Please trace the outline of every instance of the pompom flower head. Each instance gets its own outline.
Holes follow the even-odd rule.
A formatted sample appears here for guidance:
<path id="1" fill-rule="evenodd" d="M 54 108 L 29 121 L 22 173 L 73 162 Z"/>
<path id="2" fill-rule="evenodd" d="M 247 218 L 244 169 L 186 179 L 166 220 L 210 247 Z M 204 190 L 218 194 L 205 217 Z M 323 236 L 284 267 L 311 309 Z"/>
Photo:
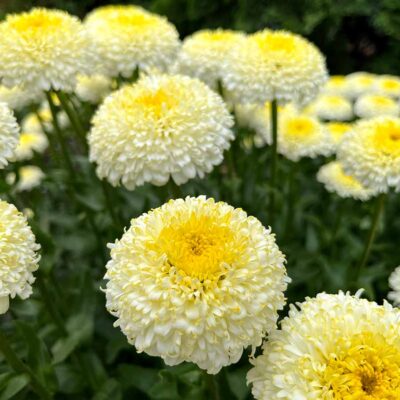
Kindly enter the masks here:
<path id="1" fill-rule="evenodd" d="M 107 309 L 118 318 L 115 323 L 139 352 L 161 357 L 170 366 L 186 361 L 192 362 L 214 375 L 224 366 L 237 362 L 247 346 L 259 346 L 265 333 L 275 327 L 278 310 L 282 309 L 285 299 L 283 294 L 288 282 L 284 265 L 285 259 L 275 242 L 274 235 L 255 218 L 249 216 L 242 210 L 202 197 L 172 200 L 160 207 L 131 221 L 131 226 L 111 248 L 111 259 L 107 265 L 106 286 Z"/>
<path id="2" fill-rule="evenodd" d="M 389 292 L 388 297 L 396 306 L 400 305 L 400 267 L 397 267 L 392 273 L 389 278 L 389 286 L 393 290 Z"/>
<path id="3" fill-rule="evenodd" d="M 10 109 L 15 110 L 19 110 L 33 103 L 40 103 L 43 99 L 43 95 L 42 93 L 29 90 L 25 90 L 20 87 L 15 87 L 9 88 L 3 85 L 0 85 L 0 102 L 4 102 L 8 105 Z"/>
<path id="4" fill-rule="evenodd" d="M 324 125 L 314 117 L 299 112 L 291 105 L 280 108 L 278 126 L 279 126 L 278 145 L 278 152 L 293 161 L 297 161 L 304 157 L 309 157 L 313 158 L 320 155 L 327 155 L 331 153 L 333 149 L 333 142 Z M 268 144 L 272 144 L 272 138 L 268 115 L 269 111 L 267 103 L 264 108 L 264 112 L 260 115 L 262 118 L 257 123 L 257 115 L 255 119 L 256 142 L 263 142 Z"/>
<path id="5" fill-rule="evenodd" d="M 184 41 L 181 49 L 179 53 L 175 69 L 177 72 L 197 78 L 208 84 L 212 89 L 218 89 L 218 82 L 222 82 L 223 75 L 225 74 L 224 65 L 225 60 L 228 56 L 233 46 L 237 45 L 237 42 L 241 40 L 245 37 L 243 33 L 227 30 L 217 29 L 219 30 L 205 30 L 199 31 L 188 37 Z"/>
<path id="6" fill-rule="evenodd" d="M 356 72 L 350 74 L 346 76 L 346 95 L 353 100 L 364 94 L 371 93 L 374 84 L 377 77 L 373 74 L 365 72 Z"/>
<path id="7" fill-rule="evenodd" d="M 175 27 L 164 18 L 146 11 L 143 8 L 131 5 L 107 6 L 98 8 L 88 14 L 85 20 L 85 25 L 94 43 L 96 52 L 100 60 L 100 69 L 104 75 L 112 77 L 120 75 L 128 78 L 135 72 L 136 68 L 147 71 L 155 68 L 162 71 L 166 71 L 174 59 L 180 46 L 178 33 Z"/>
<path id="8" fill-rule="evenodd" d="M 183 76 L 156 75 L 142 78 L 135 84 L 124 87 L 108 96 L 98 110 L 93 120 L 93 126 L 89 135 L 90 159 L 97 164 L 97 173 L 100 178 L 106 177 L 112 185 L 118 185 L 120 181 L 127 189 L 132 189 L 147 182 L 157 185 L 164 185 L 171 178 L 179 185 L 196 176 L 202 177 L 223 160 L 223 153 L 230 145 L 230 141 L 234 138 L 231 128 L 233 124 L 232 118 L 223 100 L 206 85 L 199 80 Z"/>
<path id="9" fill-rule="evenodd" d="M 22 86 L 28 90 L 48 90 L 53 89 L 70 91 L 74 90 L 77 73 L 88 73 L 93 70 L 93 53 L 91 49 L 91 42 L 80 21 L 75 17 L 63 11 L 35 8 L 28 12 L 7 16 L 5 21 L 0 24 L 0 78 L 3 84 L 9 87 Z"/>
<path id="10" fill-rule="evenodd" d="M 344 166 L 345 172 L 353 176 L 361 182 L 366 187 L 376 190 L 381 193 L 387 192 L 391 186 L 400 190 L 400 119 L 389 117 L 380 117 L 371 119 L 358 121 L 350 132 L 345 135 L 338 149 L 338 157 Z"/>
<path id="11" fill-rule="evenodd" d="M 329 79 L 325 85 L 322 90 L 322 93 L 335 96 L 345 96 L 346 94 L 346 77 L 342 75 L 334 75 L 329 77 Z"/>
<path id="12" fill-rule="evenodd" d="M 342 121 L 346 121 L 352 119 L 353 116 L 352 103 L 345 98 L 341 96 L 335 95 L 328 95 L 324 94 L 326 95 L 321 95 L 315 100 L 313 109 L 315 114 L 321 119 L 325 120 Z"/>
<path id="13" fill-rule="evenodd" d="M 384 96 L 392 97 L 399 99 L 400 97 L 400 77 L 396 76 L 386 75 L 380 75 L 375 81 L 373 87 L 373 91 Z"/>
<path id="14" fill-rule="evenodd" d="M 32 289 L 31 285 L 35 280 L 32 273 L 38 268 L 39 257 L 37 253 L 40 247 L 35 241 L 35 237 L 27 223 L 26 218 L 12 205 L 4 201 L 0 200 L 0 314 L 4 313 L 8 310 L 9 304 L 9 297 L 14 298 L 17 294 L 21 299 L 26 299 L 31 295 Z"/>
<path id="15" fill-rule="evenodd" d="M 223 84 L 233 95 L 237 102 L 250 103 L 262 103 L 276 99 L 281 103 L 292 102 L 303 104 L 308 102 L 315 97 L 328 78 L 324 57 L 314 45 L 300 36 L 284 31 L 265 30 L 248 36 L 246 40 L 241 40 L 232 50 L 226 62 Z"/>
<path id="16" fill-rule="evenodd" d="M 344 122 L 329 122 L 324 124 L 334 144 L 334 150 L 336 150 L 340 142 L 346 133 L 350 131 L 352 128 L 352 124 Z"/>
<path id="17" fill-rule="evenodd" d="M 40 185 L 45 175 L 42 170 L 38 167 L 33 165 L 26 165 L 21 167 L 20 167 L 18 171 L 19 175 L 19 179 L 16 185 L 16 190 L 20 192 L 23 191 L 29 191 Z M 14 173 L 9 173 L 6 178 L 7 182 L 11 185 L 15 183 L 16 177 Z"/>
<path id="18" fill-rule="evenodd" d="M 400 319 L 400 311 L 385 302 L 383 306 L 343 293 L 337 295 L 319 294 L 316 298 L 308 299 L 297 307 L 292 306 L 288 317 L 282 321 L 280 330 L 273 331 L 264 346 L 264 354 L 254 359 L 254 368 L 248 373 L 248 379 L 253 385 L 253 396 L 259 400 L 281 399 L 286 400 L 371 400 L 396 399 L 400 398 L 400 343 L 399 339 Z"/>
<path id="19" fill-rule="evenodd" d="M 366 94 L 359 97 L 355 103 L 354 107 L 354 111 L 357 116 L 361 118 L 372 118 L 382 116 L 392 116 L 397 117 L 400 113 L 400 105 L 393 99 L 389 97 L 375 94 Z"/>
<path id="20" fill-rule="evenodd" d="M 19 140 L 19 127 L 15 118 L 13 114 L 9 108 L 5 103 L 0 102 L 0 169 L 4 168 L 8 163 L 9 160 L 13 158 L 15 154 L 15 150 L 18 144 Z"/>
<path id="21" fill-rule="evenodd" d="M 353 177 L 348 175 L 344 172 L 340 162 L 334 161 L 321 167 L 317 175 L 317 178 L 319 182 L 323 183 L 328 191 L 335 193 L 341 197 L 346 198 L 353 198 L 359 200 L 365 201 L 371 198 L 376 193 L 374 190 L 365 188 L 360 182 Z"/>

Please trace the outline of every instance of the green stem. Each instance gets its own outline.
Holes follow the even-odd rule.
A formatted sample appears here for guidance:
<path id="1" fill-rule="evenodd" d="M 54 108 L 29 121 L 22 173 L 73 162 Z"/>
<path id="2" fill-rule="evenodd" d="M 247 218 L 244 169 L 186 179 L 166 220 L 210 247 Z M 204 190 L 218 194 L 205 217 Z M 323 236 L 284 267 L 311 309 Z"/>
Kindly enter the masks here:
<path id="1" fill-rule="evenodd" d="M 288 179 L 288 183 L 287 204 L 287 209 L 285 225 L 285 232 L 284 237 L 286 238 L 290 235 L 293 222 L 294 211 L 295 191 L 295 172 L 297 167 L 296 163 L 292 162 L 290 168 Z"/>
<path id="2" fill-rule="evenodd" d="M 212 375 L 205 372 L 205 380 L 207 387 L 208 393 L 210 397 L 211 400 L 220 400 L 221 398 L 219 392 L 219 386 L 216 378 L 215 375 Z"/>
<path id="3" fill-rule="evenodd" d="M 117 227 L 121 227 L 121 222 L 118 214 L 115 210 L 113 204 L 112 197 L 109 188 L 108 183 L 103 180 L 101 180 L 101 184 L 103 192 L 106 202 L 106 206 L 109 212 L 114 223 Z"/>
<path id="4" fill-rule="evenodd" d="M 370 229 L 365 245 L 363 253 L 360 261 L 356 269 L 356 277 L 355 282 L 358 282 L 359 278 L 362 274 L 364 270 L 368 260 L 377 231 L 379 225 L 379 221 L 381 216 L 383 212 L 386 195 L 385 193 L 381 193 L 376 199 L 374 211 Z"/>
<path id="5" fill-rule="evenodd" d="M 46 95 L 50 110 L 52 116 L 54 131 L 61 148 L 64 159 L 71 178 L 72 182 L 76 183 L 76 176 L 72 161 L 69 154 L 69 151 L 65 142 L 58 120 L 57 111 L 50 92 L 46 92 Z"/>
<path id="6" fill-rule="evenodd" d="M 23 362 L 20 359 L 16 353 L 15 353 L 10 344 L 7 337 L 0 331 L 0 352 L 2 353 L 9 364 L 17 373 L 27 374 L 30 378 L 30 384 L 33 390 L 38 394 L 40 398 L 45 399 L 50 399 L 53 397 L 42 384 L 31 369 Z"/>
<path id="7" fill-rule="evenodd" d="M 275 197 L 277 173 L 277 166 L 278 156 L 277 152 L 278 130 L 278 106 L 276 98 L 270 104 L 270 119 L 272 136 L 271 155 L 271 163 L 270 186 L 270 214 L 269 219 L 272 225 L 274 217 L 275 209 Z"/>
<path id="8" fill-rule="evenodd" d="M 77 136 L 85 150 L 86 154 L 88 151 L 88 145 L 86 139 L 86 135 L 85 130 L 82 124 L 79 116 L 72 104 L 67 94 L 60 91 L 56 93 L 58 98 L 63 109 L 67 115 L 77 135 Z"/>

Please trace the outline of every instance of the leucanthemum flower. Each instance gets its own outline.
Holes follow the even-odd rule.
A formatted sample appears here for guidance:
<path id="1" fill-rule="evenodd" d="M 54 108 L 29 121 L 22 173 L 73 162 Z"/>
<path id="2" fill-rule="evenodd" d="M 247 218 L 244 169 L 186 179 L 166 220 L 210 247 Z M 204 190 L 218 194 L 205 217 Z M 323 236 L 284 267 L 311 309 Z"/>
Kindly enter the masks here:
<path id="1" fill-rule="evenodd" d="M 32 289 L 31 285 L 35 279 L 32 274 L 38 267 L 39 256 L 37 252 L 41 247 L 35 242 L 35 238 L 27 222 L 26 217 L 16 209 L 14 205 L 8 204 L 7 202 L 0 200 L 0 314 L 4 314 L 9 309 L 9 297 L 13 298 L 17 295 L 24 300 L 32 294 Z"/>
<path id="2" fill-rule="evenodd" d="M 43 93 L 25 90 L 20 87 L 16 87 L 10 88 L 0 85 L 0 102 L 4 102 L 8 105 L 10 109 L 15 110 L 19 110 L 33 103 L 40 103 L 43 99 Z"/>
<path id="3" fill-rule="evenodd" d="M 229 146 L 234 137 L 231 130 L 233 120 L 222 99 L 206 85 L 199 80 L 183 76 L 156 75 L 144 77 L 135 84 L 126 86 L 108 96 L 98 110 L 93 120 L 93 126 L 89 134 L 90 160 L 97 164 L 97 173 L 100 178 L 106 178 L 114 186 L 121 182 L 129 190 L 148 182 L 157 185 L 164 185 L 171 178 L 179 185 L 196 176 L 202 177 L 223 161 L 223 153 Z"/>
<path id="4" fill-rule="evenodd" d="M 90 76 L 78 75 L 77 80 L 77 85 L 75 90 L 76 94 L 80 100 L 96 104 L 100 103 L 111 91 L 112 87 L 112 80 L 104 75 L 99 74 L 95 74 Z"/>
<path id="5" fill-rule="evenodd" d="M 359 97 L 355 103 L 354 107 L 354 111 L 357 116 L 361 118 L 372 118 L 382 116 L 392 116 L 397 117 L 400 113 L 400 105 L 396 101 L 389 97 L 375 94 L 367 94 Z"/>
<path id="6" fill-rule="evenodd" d="M 13 158 L 15 154 L 15 150 L 18 144 L 19 138 L 19 127 L 15 118 L 12 112 L 9 108 L 5 103 L 0 102 L 0 169 L 4 168 L 8 163 L 9 160 Z"/>
<path id="7" fill-rule="evenodd" d="M 325 126 L 316 118 L 297 111 L 295 107 L 288 105 L 281 108 L 278 114 L 278 139 L 277 148 L 278 152 L 293 161 L 297 161 L 301 158 L 306 157 L 314 158 L 320 155 L 328 155 L 332 153 L 333 149 L 333 142 Z M 272 137 L 271 126 L 269 120 L 269 109 L 267 103 L 264 108 L 264 117 L 260 120 L 255 119 L 256 139 L 256 144 L 266 143 L 270 145 L 272 142 Z"/>
<path id="8" fill-rule="evenodd" d="M 168 70 L 175 58 L 180 46 L 179 36 L 176 28 L 163 17 L 150 13 L 140 7 L 129 5 L 110 6 L 99 7 L 88 14 L 85 20 L 85 25 L 93 41 L 100 60 L 100 72 L 107 76 L 114 77 L 120 75 L 129 78 L 137 68 L 147 71 L 155 68 L 162 71 Z"/>
<path id="9" fill-rule="evenodd" d="M 337 153 L 346 173 L 353 176 L 357 179 L 365 186 L 379 192 L 387 192 L 391 186 L 400 190 L 400 119 L 391 117 L 380 117 L 372 119 L 361 120 L 353 126 L 352 130 L 344 136 Z"/>
<path id="10" fill-rule="evenodd" d="M 19 179 L 16 185 L 16 189 L 18 192 L 25 191 L 29 191 L 35 188 L 40 185 L 45 176 L 43 172 L 39 167 L 31 165 L 27 165 L 19 168 L 18 172 L 19 176 Z M 6 177 L 7 183 L 11 185 L 15 184 L 16 176 L 14 173 L 9 173 Z"/>
<path id="11" fill-rule="evenodd" d="M 313 108 L 315 115 L 319 118 L 323 120 L 346 121 L 353 118 L 353 114 L 352 105 L 350 101 L 345 98 L 341 96 L 333 95 L 325 95 L 327 94 L 318 96 L 314 103 L 314 108 Z"/>
<path id="12" fill-rule="evenodd" d="M 351 130 L 352 129 L 352 125 L 351 123 L 341 122 L 329 122 L 324 124 L 332 140 L 334 145 L 334 149 L 332 150 L 336 151 L 338 146 L 345 134 Z"/>
<path id="13" fill-rule="evenodd" d="M 353 177 L 346 174 L 345 173 L 341 164 L 337 161 L 333 161 L 321 167 L 317 174 L 317 180 L 323 184 L 328 191 L 336 194 L 343 198 L 352 198 L 363 201 L 368 200 L 376 194 L 374 190 L 365 188 L 358 180 Z"/>
<path id="14" fill-rule="evenodd" d="M 389 292 L 388 297 L 396 306 L 400 305 L 400 267 L 397 267 L 391 274 L 389 278 L 389 286 L 393 290 Z"/>
<path id="15" fill-rule="evenodd" d="M 315 97 L 328 78 L 324 57 L 314 45 L 300 36 L 284 31 L 263 30 L 247 37 L 246 39 L 239 41 L 233 48 L 226 60 L 224 67 L 223 85 L 231 92 L 237 102 L 248 103 L 263 103 L 276 99 L 281 103 L 292 102 L 302 104 L 307 103 Z"/>
<path id="16" fill-rule="evenodd" d="M 375 92 L 378 94 L 399 99 L 400 97 L 400 77 L 396 76 L 388 75 L 381 75 L 374 81 L 373 90 Z"/>
<path id="17" fill-rule="evenodd" d="M 284 267 L 285 258 L 276 244 L 274 235 L 255 218 L 248 216 L 242 209 L 235 209 L 228 204 L 201 197 L 172 200 L 160 207 L 131 221 L 131 227 L 111 246 L 111 259 L 107 265 L 106 307 L 117 319 L 114 325 L 119 327 L 138 351 L 163 358 L 167 365 L 175 365 L 185 361 L 193 362 L 211 374 L 215 374 L 224 366 L 237 362 L 240 358 L 245 347 L 259 347 L 264 335 L 276 326 L 277 317 L 285 302 L 284 294 L 289 280 Z"/>
<path id="18" fill-rule="evenodd" d="M 0 24 L 0 78 L 6 87 L 22 86 L 27 90 L 42 90 L 47 91 L 51 89 L 71 91 L 75 88 L 76 74 L 81 73 L 90 73 L 94 67 L 94 60 L 90 40 L 78 18 L 74 17 L 63 11 L 40 8 L 35 8 L 30 11 L 19 14 L 11 14 L 6 17 L 5 21 Z"/>
<path id="19" fill-rule="evenodd" d="M 224 65 L 225 60 L 228 56 L 233 46 L 237 45 L 239 41 L 246 37 L 243 33 L 230 30 L 216 29 L 218 30 L 205 30 L 199 31 L 187 37 L 184 41 L 178 56 L 174 70 L 183 74 L 198 78 L 214 89 L 218 89 L 218 82 L 222 82 L 223 75 L 225 74 Z"/>
<path id="20" fill-rule="evenodd" d="M 334 75 L 329 77 L 328 81 L 322 89 L 322 93 L 324 94 L 336 96 L 346 96 L 346 77 L 342 75 Z"/>
<path id="21" fill-rule="evenodd" d="M 264 345 L 263 354 L 252 361 L 254 367 L 248 374 L 248 381 L 253 384 L 252 393 L 257 400 L 281 399 L 286 400 L 331 400 L 335 399 L 358 400 L 371 400 L 396 399 L 400 398 L 400 343 L 399 339 L 400 319 L 400 310 L 394 308 L 386 301 L 382 306 L 364 299 L 340 292 L 338 295 L 320 294 L 315 298 L 307 298 L 303 304 L 292 305 L 288 316 L 282 321 L 280 329 L 269 334 L 268 341 Z"/>
<path id="22" fill-rule="evenodd" d="M 360 96 L 364 94 L 371 93 L 373 89 L 372 89 L 374 84 L 376 80 L 376 75 L 370 73 L 364 72 L 356 72 L 350 74 L 346 76 L 346 96 L 354 100 Z"/>

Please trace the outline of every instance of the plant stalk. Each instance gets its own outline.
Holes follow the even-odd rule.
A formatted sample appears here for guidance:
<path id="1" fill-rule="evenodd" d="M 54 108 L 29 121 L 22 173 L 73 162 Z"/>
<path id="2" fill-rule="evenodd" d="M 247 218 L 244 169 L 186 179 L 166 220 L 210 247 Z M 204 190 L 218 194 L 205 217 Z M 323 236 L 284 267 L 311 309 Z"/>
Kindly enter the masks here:
<path id="1" fill-rule="evenodd" d="M 277 173 L 278 154 L 277 152 L 278 130 L 278 106 L 277 101 L 275 98 L 270 104 L 270 119 L 272 136 L 271 153 L 271 163 L 270 186 L 270 210 L 269 220 L 271 221 L 271 225 L 273 224 L 275 209 L 275 204 L 276 200 L 275 197 Z"/>

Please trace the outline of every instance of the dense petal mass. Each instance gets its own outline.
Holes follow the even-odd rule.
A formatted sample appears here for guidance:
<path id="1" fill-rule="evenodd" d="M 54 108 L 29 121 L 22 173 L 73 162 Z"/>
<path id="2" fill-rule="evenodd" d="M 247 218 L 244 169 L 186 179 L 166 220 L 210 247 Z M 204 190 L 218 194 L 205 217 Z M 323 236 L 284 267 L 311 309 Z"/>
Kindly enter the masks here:
<path id="1" fill-rule="evenodd" d="M 242 40 L 245 36 L 243 33 L 229 30 L 217 29 L 219 30 L 205 30 L 199 31 L 185 39 L 178 56 L 177 62 L 174 68 L 177 72 L 198 78 L 208 84 L 212 89 L 218 89 L 218 83 L 222 81 L 223 76 L 225 73 L 224 62 L 233 46 L 237 45 L 238 41 Z"/>
<path id="2" fill-rule="evenodd" d="M 27 223 L 26 218 L 12 205 L 0 200 L 0 304 L 3 314 L 8 308 L 8 301 L 9 297 L 14 298 L 17 294 L 20 298 L 25 299 L 31 295 L 32 291 L 31 285 L 34 281 L 33 273 L 38 267 L 39 257 L 37 253 L 40 247 L 35 241 L 35 237 Z"/>
<path id="3" fill-rule="evenodd" d="M 25 90 L 20 87 L 14 87 L 10 88 L 0 85 L 0 102 L 4 102 L 8 105 L 10 109 L 15 110 L 19 110 L 33 103 L 40 103 L 43 99 L 43 94 L 37 91 Z"/>
<path id="4" fill-rule="evenodd" d="M 370 73 L 364 72 L 355 72 L 346 76 L 345 83 L 346 81 L 346 87 L 345 91 L 347 97 L 353 100 L 364 94 L 371 93 L 374 85 L 377 78 L 376 75 Z"/>
<path id="5" fill-rule="evenodd" d="M 248 103 L 262 103 L 276 99 L 282 103 L 293 101 L 300 104 L 307 103 L 315 97 L 328 78 L 324 57 L 314 45 L 300 36 L 284 31 L 275 31 L 265 30 L 248 36 L 247 39 L 239 41 L 233 48 L 226 60 L 223 81 L 224 86 L 231 92 L 237 102 Z"/>
<path id="6" fill-rule="evenodd" d="M 5 103 L 0 102 L 0 169 L 4 168 L 8 163 L 8 161 L 14 157 L 15 153 L 19 140 L 19 127 L 15 118 L 12 112 L 9 108 Z"/>
<path id="7" fill-rule="evenodd" d="M 273 331 L 264 346 L 264 353 L 253 361 L 255 367 L 248 373 L 248 379 L 253 385 L 253 394 L 257 400 L 382 400 L 400 399 L 400 341 L 398 333 L 400 326 L 400 310 L 394 308 L 385 302 L 383 306 L 348 294 L 331 295 L 323 293 L 314 298 L 309 298 L 297 307 L 292 306 L 288 317 L 282 321 L 280 330 Z"/>
<path id="8" fill-rule="evenodd" d="M 81 75 L 80 74 L 77 78 L 76 94 L 80 100 L 88 102 L 95 104 L 99 103 L 111 92 L 112 84 L 113 83 L 111 79 L 103 75 L 99 74 L 89 76 Z"/>
<path id="9" fill-rule="evenodd" d="M 104 75 L 113 77 L 120 75 L 128 78 L 134 73 L 136 68 L 147 71 L 155 68 L 162 71 L 166 71 L 174 59 L 180 47 L 179 35 L 175 27 L 164 18 L 149 12 L 140 7 L 130 5 L 122 6 L 106 6 L 98 8 L 88 14 L 85 20 L 85 25 L 94 43 L 96 52 L 100 60 L 100 70 Z"/>
<path id="10" fill-rule="evenodd" d="M 353 118 L 353 114 L 352 105 L 350 101 L 345 98 L 341 96 L 335 95 L 329 95 L 325 94 L 318 97 L 312 105 L 314 112 L 320 119 L 324 120 L 341 121 L 345 121 L 349 120 Z"/>
<path id="11" fill-rule="evenodd" d="M 90 40 L 81 23 L 77 18 L 62 11 L 37 8 L 25 13 L 8 15 L 0 25 L 0 78 L 3 84 L 9 87 L 20 86 L 28 90 L 48 90 L 52 89 L 72 91 L 75 87 L 76 75 L 80 73 L 88 73 L 92 71 L 94 66 L 94 59 Z"/>
<path id="12" fill-rule="evenodd" d="M 371 198 L 377 192 L 373 190 L 365 188 L 357 179 L 344 173 L 343 168 L 339 162 L 333 161 L 321 167 L 317 175 L 318 181 L 324 184 L 326 188 L 329 192 L 333 192 L 344 198 L 348 198 L 349 197 L 360 200 L 365 201 Z"/>
<path id="13" fill-rule="evenodd" d="M 285 259 L 275 242 L 274 235 L 256 219 L 248 216 L 243 210 L 202 197 L 172 200 L 160 207 L 131 221 L 131 227 L 111 247 L 111 259 L 107 265 L 106 286 L 107 309 L 118 318 L 115 323 L 139 352 L 162 357 L 168 365 L 175 365 L 184 361 L 190 361 L 213 374 L 218 372 L 222 367 L 238 361 L 245 347 L 260 345 L 264 335 L 275 327 L 278 315 L 285 302 L 284 293 L 288 280 L 284 265 Z"/>
<path id="14" fill-rule="evenodd" d="M 97 172 L 100 178 L 106 177 L 112 185 L 118 185 L 120 181 L 127 189 L 132 189 L 147 182 L 157 185 L 164 185 L 171 177 L 179 186 L 197 175 L 202 177 L 223 161 L 223 152 L 228 148 L 234 136 L 231 130 L 233 120 L 223 100 L 206 85 L 197 79 L 176 75 L 158 75 L 141 78 L 136 84 L 123 87 L 106 98 L 94 117 L 92 130 L 89 135 L 90 159 L 97 163 Z"/>
<path id="15" fill-rule="evenodd" d="M 400 99 L 400 77 L 396 76 L 388 75 L 380 75 L 374 82 L 373 91 L 381 95 L 390 97 Z"/>
<path id="16" fill-rule="evenodd" d="M 343 166 L 346 173 L 353 176 L 357 179 L 365 186 L 379 192 L 387 192 L 391 186 L 400 190 L 400 119 L 392 117 L 380 117 L 366 120 L 362 120 L 355 124 L 350 132 L 345 135 L 339 146 L 337 155 Z"/>
<path id="17" fill-rule="evenodd" d="M 398 117 L 400 114 L 400 105 L 393 99 L 389 97 L 381 95 L 373 94 L 366 94 L 359 97 L 355 103 L 354 107 L 354 111 L 357 116 L 361 118 L 372 118 L 382 116 L 391 116 Z"/>

